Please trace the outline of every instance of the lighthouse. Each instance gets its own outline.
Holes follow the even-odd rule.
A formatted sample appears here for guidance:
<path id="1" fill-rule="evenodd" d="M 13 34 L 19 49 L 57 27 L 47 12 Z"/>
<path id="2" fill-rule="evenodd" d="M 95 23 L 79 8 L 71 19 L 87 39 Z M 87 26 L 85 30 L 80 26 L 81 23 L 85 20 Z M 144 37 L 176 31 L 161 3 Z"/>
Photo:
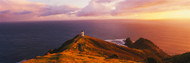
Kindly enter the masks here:
<path id="1" fill-rule="evenodd" d="M 84 30 L 81 31 L 81 36 L 84 37 Z"/>

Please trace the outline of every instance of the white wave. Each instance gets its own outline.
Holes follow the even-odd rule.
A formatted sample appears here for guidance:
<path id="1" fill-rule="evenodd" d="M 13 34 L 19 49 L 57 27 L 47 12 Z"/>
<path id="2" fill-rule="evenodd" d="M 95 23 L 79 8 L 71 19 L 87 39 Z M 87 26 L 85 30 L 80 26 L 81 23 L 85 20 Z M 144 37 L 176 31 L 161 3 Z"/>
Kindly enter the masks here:
<path id="1" fill-rule="evenodd" d="M 126 39 L 108 39 L 110 40 L 105 40 L 105 41 L 117 44 L 118 45 L 124 45 L 125 44 L 124 40 Z"/>

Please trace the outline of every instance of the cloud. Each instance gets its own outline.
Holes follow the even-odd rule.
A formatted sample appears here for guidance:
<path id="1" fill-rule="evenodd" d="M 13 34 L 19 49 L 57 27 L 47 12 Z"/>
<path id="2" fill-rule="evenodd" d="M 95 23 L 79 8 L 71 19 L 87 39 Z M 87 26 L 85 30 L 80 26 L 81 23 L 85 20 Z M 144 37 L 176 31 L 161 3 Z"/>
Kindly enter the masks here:
<path id="1" fill-rule="evenodd" d="M 20 21 L 24 20 L 28 20 L 34 18 L 32 17 L 36 17 L 37 14 L 38 16 L 39 12 L 38 11 L 45 6 L 43 5 L 45 4 L 32 2 L 25 0 L 0 0 L 0 12 L 1 10 L 0 15 L 1 19 L 0 21 L 17 21 L 22 20 Z"/>
<path id="2" fill-rule="evenodd" d="M 41 3 L 31 2 L 27 0 L 0 0 L 0 10 L 7 10 L 20 11 L 26 10 L 35 11 L 40 9 L 38 8 L 44 7 L 42 6 L 46 6 L 45 5 Z"/>
<path id="3" fill-rule="evenodd" d="M 41 13 L 40 16 L 47 16 L 52 15 L 63 14 L 72 15 L 80 9 L 78 8 L 66 5 L 62 6 L 48 6 L 44 8 L 40 11 L 42 11 L 42 15 Z"/>
<path id="4" fill-rule="evenodd" d="M 167 12 L 179 10 L 190 10 L 190 0 L 91 0 L 88 5 L 83 8 L 78 8 L 72 5 L 66 5 L 54 6 L 50 6 L 46 4 L 38 2 L 32 2 L 28 0 L 0 0 L 0 21 L 9 21 L 32 20 L 36 20 L 57 19 L 71 19 L 73 18 L 78 19 L 82 18 L 81 19 L 102 17 L 104 16 L 106 18 L 112 17 L 110 18 L 118 17 L 130 17 L 130 15 L 137 15 L 144 14 L 140 16 L 143 16 L 149 14 L 154 14 L 165 12 Z M 165 15 L 164 13 L 162 14 Z M 134 17 L 137 18 L 139 17 Z"/>
<path id="5" fill-rule="evenodd" d="M 124 13 L 128 14 L 136 12 L 140 12 L 144 10 L 141 9 L 149 8 L 156 5 L 159 5 L 165 2 L 167 0 L 125 0 L 123 1 L 122 1 L 117 4 L 116 5 L 116 10 L 113 11 L 113 14 L 117 14 Z"/>
<path id="6" fill-rule="evenodd" d="M 111 1 L 113 0 L 91 0 L 91 1 L 87 6 L 80 10 L 77 14 L 77 16 L 97 16 L 106 15 L 110 14 L 110 13 L 112 9 L 104 4 L 108 4 L 106 3 Z M 100 4 L 100 2 L 101 2 L 101 3 Z M 103 4 L 103 2 L 104 2 L 104 3 Z"/>
<path id="7" fill-rule="evenodd" d="M 186 3 L 190 3 L 190 0 L 125 0 L 123 1 L 122 1 L 117 4 L 116 5 L 116 11 L 115 9 L 112 13 L 112 15 L 119 15 L 123 14 L 125 15 L 129 14 L 127 15 L 132 14 L 143 13 L 147 12 L 148 13 L 156 12 L 169 11 L 181 9 L 189 9 L 190 7 L 190 5 Z"/>
<path id="8" fill-rule="evenodd" d="M 67 15 L 74 15 L 77 11 L 78 10 L 80 9 L 72 6 L 67 5 L 59 6 L 51 6 L 41 3 L 35 2 L 31 2 L 27 0 L 0 0 L 0 17 L 1 17 L 0 21 L 21 21 L 32 20 L 36 20 L 41 19 L 47 16 L 52 16 L 47 18 L 49 19 L 53 19 L 56 18 L 51 15 L 60 15 L 65 14 L 62 18 L 66 17 L 64 16 Z"/>
<path id="9" fill-rule="evenodd" d="M 3 10 L 5 11 L 0 11 L 0 14 L 5 14 L 10 12 L 10 10 Z"/>
<path id="10" fill-rule="evenodd" d="M 95 0 L 96 2 L 101 3 L 109 3 L 114 1 L 116 0 Z"/>
<path id="11" fill-rule="evenodd" d="M 19 12 L 14 12 L 15 15 L 20 15 L 29 14 L 33 12 L 31 11 L 25 11 L 27 10 Z"/>

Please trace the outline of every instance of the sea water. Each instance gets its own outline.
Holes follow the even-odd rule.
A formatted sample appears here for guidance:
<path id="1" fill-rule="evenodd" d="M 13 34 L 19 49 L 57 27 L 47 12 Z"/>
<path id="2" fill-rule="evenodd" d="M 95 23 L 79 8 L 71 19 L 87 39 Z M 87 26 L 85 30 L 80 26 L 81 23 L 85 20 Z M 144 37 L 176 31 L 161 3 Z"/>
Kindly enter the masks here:
<path id="1" fill-rule="evenodd" d="M 41 55 L 43 55 L 50 49 L 58 48 L 60 46 L 67 40 L 71 39 L 75 36 L 81 32 L 81 30 L 84 30 L 86 35 L 94 37 L 100 39 L 113 42 L 116 43 L 120 45 L 124 44 L 123 40 L 129 37 L 134 41 L 135 41 L 141 37 L 151 40 L 153 42 L 162 49 L 162 50 L 171 55 L 179 54 L 187 52 L 190 52 L 190 22 L 188 21 L 144 21 L 132 20 L 134 21 L 128 20 L 97 20 L 88 20 L 84 21 L 55 21 L 33 22 L 24 22 L 4 23 L 0 23 L 0 63 L 13 63 L 18 62 L 24 59 L 34 58 L 35 57 Z"/>

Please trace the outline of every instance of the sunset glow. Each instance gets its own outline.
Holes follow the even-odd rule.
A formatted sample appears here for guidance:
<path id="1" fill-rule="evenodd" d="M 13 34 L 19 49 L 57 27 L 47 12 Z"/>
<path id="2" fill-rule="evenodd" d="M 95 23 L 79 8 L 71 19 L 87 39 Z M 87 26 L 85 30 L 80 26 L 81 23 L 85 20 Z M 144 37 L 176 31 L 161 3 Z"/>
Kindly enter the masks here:
<path id="1" fill-rule="evenodd" d="M 135 14 L 128 17 L 139 19 L 189 19 L 190 17 L 190 10 L 176 10 L 172 11 L 167 11 L 159 12 L 147 13 L 143 13 Z"/>
<path id="2" fill-rule="evenodd" d="M 71 20 L 90 19 L 145 19 L 150 20 L 155 19 L 189 19 L 190 17 L 190 0 L 82 0 L 78 1 L 74 0 L 28 0 L 0 0 L 0 20 L 1 22 L 6 21 L 30 21 L 49 20 Z M 103 17 L 105 18 L 100 18 Z"/>

